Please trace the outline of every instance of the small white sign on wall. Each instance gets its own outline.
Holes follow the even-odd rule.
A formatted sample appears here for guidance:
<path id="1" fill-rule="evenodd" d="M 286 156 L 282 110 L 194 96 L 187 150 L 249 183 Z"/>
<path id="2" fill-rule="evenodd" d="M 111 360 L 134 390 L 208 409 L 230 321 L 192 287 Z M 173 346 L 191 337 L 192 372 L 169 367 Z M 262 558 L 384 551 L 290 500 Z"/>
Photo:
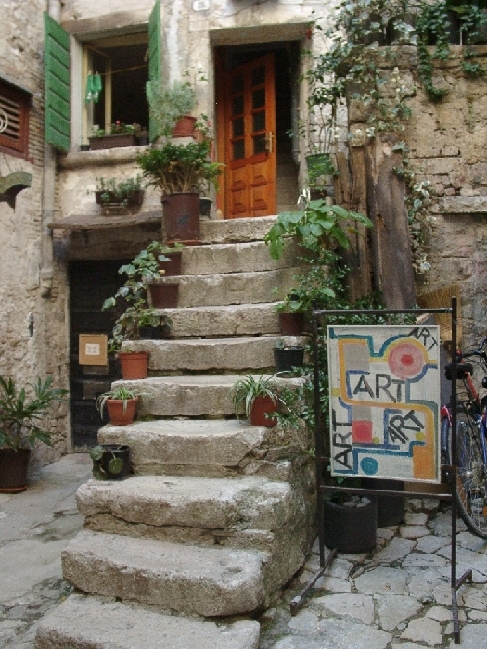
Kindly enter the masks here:
<path id="1" fill-rule="evenodd" d="M 192 5 L 193 11 L 197 12 L 200 11 L 205 11 L 210 9 L 210 0 L 194 0 Z"/>
<path id="2" fill-rule="evenodd" d="M 104 366 L 108 365 L 108 335 L 92 334 L 79 334 L 79 361 L 80 365 L 89 365 Z"/>

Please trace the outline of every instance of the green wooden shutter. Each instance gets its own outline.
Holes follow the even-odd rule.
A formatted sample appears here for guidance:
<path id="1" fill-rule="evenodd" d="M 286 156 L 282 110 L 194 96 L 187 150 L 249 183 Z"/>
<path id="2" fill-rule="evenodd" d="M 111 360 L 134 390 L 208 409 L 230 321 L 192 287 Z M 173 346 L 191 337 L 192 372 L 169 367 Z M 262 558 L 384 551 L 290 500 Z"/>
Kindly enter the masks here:
<path id="1" fill-rule="evenodd" d="M 60 27 L 58 23 L 44 12 L 45 24 L 45 141 L 61 151 L 68 151 L 70 147 L 70 38 L 67 32 Z"/>
<path id="2" fill-rule="evenodd" d="M 150 16 L 148 26 L 148 75 L 150 80 L 156 80 L 160 81 L 161 77 L 161 32 L 160 9 L 160 0 L 156 1 Z M 151 142 L 156 138 L 158 134 L 152 119 L 149 116 L 149 138 Z"/>

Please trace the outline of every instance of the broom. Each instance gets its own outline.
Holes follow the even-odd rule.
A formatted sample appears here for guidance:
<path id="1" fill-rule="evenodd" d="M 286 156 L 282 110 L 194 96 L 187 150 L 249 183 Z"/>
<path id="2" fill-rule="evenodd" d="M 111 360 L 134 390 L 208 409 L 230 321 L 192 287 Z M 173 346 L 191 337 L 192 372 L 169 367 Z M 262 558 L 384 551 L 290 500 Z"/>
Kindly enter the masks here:
<path id="1" fill-rule="evenodd" d="M 462 334 L 461 307 L 460 296 L 460 288 L 456 285 L 452 285 L 437 289 L 428 293 L 418 296 L 418 303 L 421 308 L 451 308 L 452 297 L 457 296 L 457 345 L 459 345 L 461 340 Z M 434 316 L 435 323 L 440 326 L 440 334 L 443 344 L 451 343 L 452 339 L 452 319 L 450 313 L 435 313 Z"/>

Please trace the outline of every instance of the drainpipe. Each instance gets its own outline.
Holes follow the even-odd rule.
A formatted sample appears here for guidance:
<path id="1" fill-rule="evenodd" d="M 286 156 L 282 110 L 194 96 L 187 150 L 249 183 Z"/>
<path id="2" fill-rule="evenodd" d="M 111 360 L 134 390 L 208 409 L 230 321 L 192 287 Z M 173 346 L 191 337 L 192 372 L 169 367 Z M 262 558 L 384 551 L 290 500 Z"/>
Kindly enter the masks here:
<path id="1" fill-rule="evenodd" d="M 45 298 L 49 298 L 51 294 L 54 270 L 53 265 L 53 231 L 47 227 L 47 223 L 54 221 L 55 203 L 56 161 L 56 153 L 53 147 L 45 142 L 44 145 L 44 155 L 42 201 L 41 240 L 40 274 L 41 296 Z M 60 0 L 46 0 L 46 13 L 59 23 L 60 15 Z"/>

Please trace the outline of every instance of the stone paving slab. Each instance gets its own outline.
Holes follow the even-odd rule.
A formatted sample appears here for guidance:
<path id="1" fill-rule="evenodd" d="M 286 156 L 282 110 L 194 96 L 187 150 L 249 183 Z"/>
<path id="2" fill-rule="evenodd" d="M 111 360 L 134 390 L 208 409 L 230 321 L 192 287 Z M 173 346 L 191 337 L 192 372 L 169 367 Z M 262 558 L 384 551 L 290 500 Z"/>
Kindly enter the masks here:
<path id="1" fill-rule="evenodd" d="M 37 634 L 36 649 L 92 649 L 95 645 L 97 649 L 145 649 L 160 647 L 164 649 L 189 649 L 193 647 L 200 649 L 257 649 L 259 636 L 259 623 L 250 620 L 240 621 L 233 624 L 222 625 L 200 620 L 164 615 L 135 606 L 130 606 L 117 602 L 102 601 L 96 598 L 73 595 L 42 621 Z"/>

